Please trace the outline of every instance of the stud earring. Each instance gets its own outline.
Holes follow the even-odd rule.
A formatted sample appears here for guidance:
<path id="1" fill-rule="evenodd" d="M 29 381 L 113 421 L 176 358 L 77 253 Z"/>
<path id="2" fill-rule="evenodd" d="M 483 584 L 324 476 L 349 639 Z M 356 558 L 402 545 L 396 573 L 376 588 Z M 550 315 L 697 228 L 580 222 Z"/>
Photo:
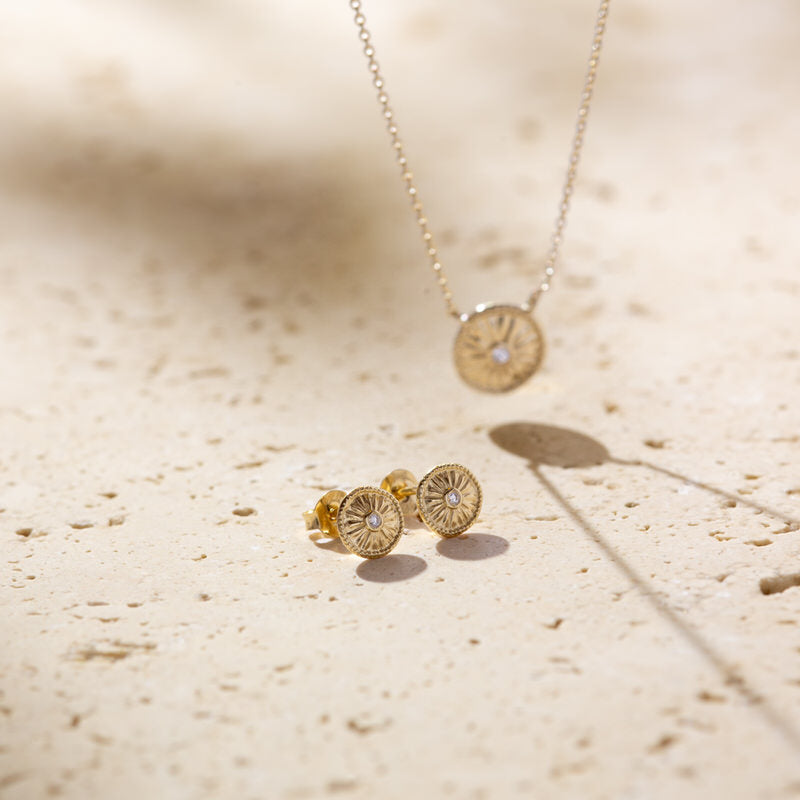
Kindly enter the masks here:
<path id="1" fill-rule="evenodd" d="M 404 531 L 403 515 L 399 502 L 387 491 L 372 487 L 360 487 L 348 492 L 341 490 L 332 490 L 323 495 L 312 511 L 305 512 L 303 516 L 308 530 L 318 530 L 327 538 L 339 538 L 348 550 L 362 558 L 375 559 L 387 555 L 398 543 Z"/>
<path id="2" fill-rule="evenodd" d="M 472 526 L 480 513 L 482 502 L 482 490 L 475 476 L 466 468 L 457 464 L 444 464 L 433 468 L 418 483 L 411 472 L 404 469 L 395 470 L 385 477 L 380 487 L 392 495 L 406 514 L 416 512 L 427 527 L 444 538 L 458 536 Z"/>

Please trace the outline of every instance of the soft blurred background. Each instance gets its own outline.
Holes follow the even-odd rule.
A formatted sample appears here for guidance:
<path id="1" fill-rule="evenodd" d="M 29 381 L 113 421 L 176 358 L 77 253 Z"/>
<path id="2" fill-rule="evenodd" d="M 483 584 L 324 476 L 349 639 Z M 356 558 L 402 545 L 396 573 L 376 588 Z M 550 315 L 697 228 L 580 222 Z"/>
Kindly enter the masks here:
<path id="1" fill-rule="evenodd" d="M 560 271 L 539 315 L 550 344 L 545 369 L 511 397 L 478 397 L 460 384 L 449 363 L 454 324 L 445 315 L 393 162 L 347 2 L 30 0 L 0 4 L 0 547 L 7 576 L 0 587 L 0 793 L 4 797 L 523 797 L 796 797 L 800 792 L 798 589 L 798 212 L 800 208 L 798 49 L 800 6 L 788 0 L 736 4 L 614 0 Z M 364 6 L 413 170 L 459 304 L 523 300 L 536 280 L 555 216 L 594 20 L 592 0 L 376 2 Z M 308 541 L 298 514 L 327 487 L 375 482 L 395 466 L 416 471 L 455 458 L 484 481 L 485 508 L 476 532 L 446 547 L 414 528 L 392 557 L 370 565 Z"/>

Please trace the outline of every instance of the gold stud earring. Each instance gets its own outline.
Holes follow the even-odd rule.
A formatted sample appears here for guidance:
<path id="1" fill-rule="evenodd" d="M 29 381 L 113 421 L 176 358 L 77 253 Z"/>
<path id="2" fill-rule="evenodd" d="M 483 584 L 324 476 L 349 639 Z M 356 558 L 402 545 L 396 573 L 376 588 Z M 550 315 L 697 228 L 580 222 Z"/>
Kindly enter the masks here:
<path id="1" fill-rule="evenodd" d="M 339 538 L 348 550 L 362 558 L 375 559 L 387 555 L 398 543 L 403 533 L 403 514 L 399 502 L 387 491 L 373 487 L 360 487 L 348 492 L 339 489 L 326 492 L 311 511 L 305 512 L 303 516 L 308 530 L 318 530 L 327 538 Z"/>
<path id="2" fill-rule="evenodd" d="M 472 526 L 480 513 L 482 502 L 482 491 L 479 483 L 471 471 L 459 464 L 443 464 L 433 468 L 418 482 L 408 470 L 400 469 L 392 471 L 381 483 L 381 488 L 393 495 L 407 515 L 416 510 L 420 518 L 428 528 L 444 538 L 458 536 Z"/>

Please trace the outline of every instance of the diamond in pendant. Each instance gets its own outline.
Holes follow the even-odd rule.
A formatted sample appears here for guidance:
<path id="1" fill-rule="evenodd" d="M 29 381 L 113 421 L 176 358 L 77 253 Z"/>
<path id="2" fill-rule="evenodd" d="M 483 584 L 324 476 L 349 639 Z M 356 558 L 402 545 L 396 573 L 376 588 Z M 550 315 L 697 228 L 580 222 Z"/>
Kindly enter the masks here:
<path id="1" fill-rule="evenodd" d="M 382 518 L 377 512 L 373 511 L 367 516 L 365 520 L 368 527 L 372 530 L 376 530 L 381 527 L 382 522 Z"/>
<path id="2" fill-rule="evenodd" d="M 503 344 L 498 344 L 491 351 L 491 357 L 494 362 L 499 365 L 505 365 L 510 361 L 511 355 L 507 346 Z"/>
<path id="3" fill-rule="evenodd" d="M 449 507 L 456 508 L 461 502 L 461 495 L 456 489 L 452 489 L 445 494 L 445 501 Z"/>

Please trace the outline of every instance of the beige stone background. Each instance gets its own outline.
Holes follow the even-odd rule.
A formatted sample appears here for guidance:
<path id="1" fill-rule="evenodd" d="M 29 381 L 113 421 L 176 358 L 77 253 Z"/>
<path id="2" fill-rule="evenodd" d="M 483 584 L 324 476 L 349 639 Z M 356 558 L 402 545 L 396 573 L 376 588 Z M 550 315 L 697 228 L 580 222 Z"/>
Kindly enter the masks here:
<path id="1" fill-rule="evenodd" d="M 800 468 L 798 49 L 800 9 L 794 0 L 737 3 L 615 1 L 560 273 L 538 316 L 550 339 L 546 365 L 535 381 L 508 397 L 480 396 L 460 385 L 449 362 L 454 323 L 444 315 L 396 175 L 346 2 L 31 0 L 0 5 L 0 603 L 0 797 L 22 798 L 800 798 Z M 460 304 L 522 300 L 539 268 L 555 211 L 595 12 L 591 0 L 376 2 L 366 8 L 420 186 Z M 326 487 L 376 482 L 394 466 L 421 472 L 447 459 L 468 464 L 485 486 L 483 517 L 467 536 L 446 542 L 413 527 L 390 557 L 372 563 L 309 541 L 299 515 Z"/>

